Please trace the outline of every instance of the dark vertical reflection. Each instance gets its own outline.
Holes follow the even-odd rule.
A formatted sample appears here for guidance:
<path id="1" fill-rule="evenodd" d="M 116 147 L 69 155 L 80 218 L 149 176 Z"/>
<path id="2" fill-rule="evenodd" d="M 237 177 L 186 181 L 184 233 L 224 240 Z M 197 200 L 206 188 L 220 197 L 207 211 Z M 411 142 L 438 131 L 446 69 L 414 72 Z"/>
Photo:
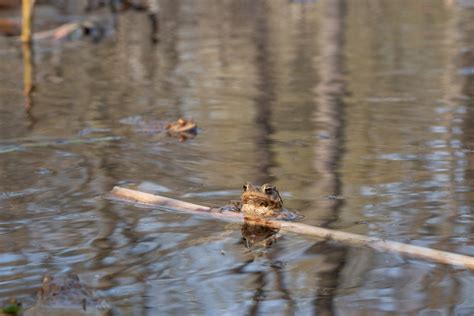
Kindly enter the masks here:
<path id="1" fill-rule="evenodd" d="M 444 101 L 436 125 L 444 127 L 444 132 L 439 137 L 445 145 L 449 167 L 442 171 L 450 181 L 446 181 L 445 188 L 450 198 L 446 200 L 447 208 L 443 213 L 445 220 L 436 227 L 438 237 L 436 243 L 431 244 L 433 248 L 441 249 L 446 247 L 451 239 L 455 246 L 459 245 L 459 232 L 470 235 L 472 230 L 472 223 L 465 225 L 466 221 L 459 219 L 468 213 L 472 214 L 471 201 L 465 201 L 464 191 L 465 182 L 470 182 L 469 168 L 465 169 L 466 159 L 462 148 L 469 145 L 469 139 L 472 134 L 472 124 L 465 124 L 473 121 L 468 117 L 473 112 L 468 110 L 472 104 L 467 100 L 472 100 L 472 94 L 466 93 L 466 86 L 469 91 L 469 76 L 464 76 L 462 69 L 468 69 L 474 65 L 472 55 L 464 53 L 472 51 L 474 46 L 468 47 L 474 38 L 467 34 L 472 34 L 474 28 L 470 27 L 474 15 L 464 14 L 470 10 L 465 10 L 459 2 L 445 1 L 446 6 L 451 9 L 452 16 L 445 35 L 446 40 L 447 60 L 444 68 L 445 78 L 445 92 Z M 463 283 L 459 278 L 453 277 L 449 286 L 449 294 L 434 303 L 450 306 L 449 314 L 456 314 L 457 302 L 462 299 L 463 293 L 462 289 Z M 422 279 L 422 287 L 427 289 L 428 297 L 439 297 L 439 288 L 430 286 L 434 284 L 439 284 L 448 272 L 440 268 L 438 273 L 433 271 Z M 412 225 L 415 230 L 425 224 L 422 211 L 418 216 L 420 220 L 414 221 Z M 463 146 L 459 146 L 459 138 L 462 139 Z M 463 108 L 468 108 L 465 116 Z M 455 130 L 462 131 L 461 136 Z"/>
<path id="2" fill-rule="evenodd" d="M 180 99 L 180 93 L 173 91 L 177 89 L 173 79 L 177 78 L 176 71 L 180 62 L 179 58 L 178 43 L 179 45 L 178 30 L 181 22 L 180 13 L 182 4 L 178 1 L 167 1 L 161 2 L 160 12 L 162 21 L 163 20 L 160 38 L 160 48 L 159 52 L 161 59 L 159 64 L 162 64 L 161 73 L 159 76 L 160 82 L 156 83 L 160 85 L 159 90 L 169 98 L 176 98 L 175 103 L 173 108 L 176 112 L 176 117 L 182 116 L 182 114 L 179 106 L 181 102 Z"/>
<path id="3" fill-rule="evenodd" d="M 272 135 L 274 131 L 271 121 L 272 119 L 272 107 L 274 106 L 275 94 L 275 79 L 273 70 L 274 66 L 272 59 L 272 53 L 269 41 L 268 8 L 266 1 L 262 1 L 257 4 L 257 16 L 255 30 L 256 58 L 255 62 L 257 70 L 258 86 L 257 88 L 260 93 L 255 101 L 256 110 L 255 123 L 256 128 L 255 143 L 256 158 L 258 163 L 258 173 L 254 182 L 261 184 L 267 182 L 274 182 L 275 178 L 271 174 L 271 170 L 274 165 L 274 155 L 272 151 Z"/>
<path id="4" fill-rule="evenodd" d="M 148 11 L 148 16 L 150 23 L 151 28 L 150 29 L 150 38 L 152 42 L 153 43 L 157 43 L 159 40 L 159 33 L 158 35 L 160 25 L 159 22 L 159 1 L 157 0 L 149 0 L 147 1 Z"/>
<path id="5" fill-rule="evenodd" d="M 259 93 L 255 100 L 255 105 L 256 109 L 255 120 L 256 133 L 254 138 L 255 148 L 255 157 L 257 161 L 258 169 L 256 177 L 253 181 L 260 184 L 270 182 L 274 182 L 277 180 L 273 174 L 271 169 L 275 167 L 275 155 L 272 149 L 273 144 L 272 137 L 274 130 L 272 123 L 273 111 L 275 106 L 276 92 L 275 61 L 276 56 L 272 53 L 275 48 L 271 46 L 272 26 L 269 21 L 270 3 L 263 1 L 256 4 L 256 8 L 257 14 L 255 23 L 254 42 L 256 46 L 256 57 L 255 62 L 256 72 L 258 80 L 257 89 Z M 282 293 L 282 298 L 287 301 L 286 308 L 281 314 L 294 314 L 294 305 L 289 292 L 286 287 L 283 272 L 277 268 L 273 268 L 269 271 L 265 271 L 259 272 L 255 282 L 256 288 L 253 299 L 253 303 L 249 312 L 250 315 L 258 315 L 261 310 L 261 304 L 267 280 L 270 276 L 269 272 L 273 273 L 275 277 L 277 290 Z M 274 248 L 269 256 L 269 260 L 279 257 L 278 248 Z"/>
<path id="6" fill-rule="evenodd" d="M 346 0 L 334 0 L 321 3 L 320 22 L 320 60 L 319 67 L 320 81 L 316 88 L 317 96 L 317 107 L 314 118 L 319 137 L 315 150 L 314 166 L 318 176 L 318 181 L 315 185 L 319 196 L 339 196 L 342 190 L 338 171 L 338 167 L 342 153 L 343 131 L 344 124 L 343 119 L 343 99 L 345 92 L 343 57 L 346 8 Z M 326 262 L 330 267 L 318 275 L 319 283 L 318 291 L 314 300 L 315 312 L 319 315 L 334 315 L 333 299 L 338 286 L 340 273 L 344 266 L 347 249 L 317 244 L 310 250 L 326 256 Z M 323 225 L 327 226 L 337 219 L 339 210 L 342 204 L 341 199 L 324 199 L 318 204 L 317 211 L 326 213 Z"/>
<path id="7" fill-rule="evenodd" d="M 253 298 L 254 302 L 251 307 L 248 314 L 254 316 L 254 315 L 258 315 L 259 307 L 259 303 L 263 297 L 264 293 L 263 289 L 266 283 L 265 278 L 265 274 L 263 273 L 259 273 L 256 277 L 255 283 L 259 285 L 255 292 L 254 296 Z"/>
<path id="8" fill-rule="evenodd" d="M 471 72 L 474 67 L 473 21 L 474 15 L 474 0 L 471 10 L 460 3 L 452 3 L 447 6 L 451 9 L 452 16 L 446 36 L 448 43 L 449 51 L 446 70 L 446 82 L 445 111 L 441 115 L 440 123 L 445 127 L 446 131 L 443 136 L 449 150 L 450 157 L 449 180 L 449 192 L 452 197 L 449 202 L 449 220 L 441 224 L 444 240 L 440 240 L 440 244 L 444 244 L 447 239 L 461 231 L 466 234 L 472 234 L 472 225 L 465 225 L 464 221 L 459 219 L 468 214 L 472 215 L 471 203 L 463 192 L 463 188 L 467 183 L 472 189 L 473 185 L 473 167 L 469 165 L 471 161 L 463 152 L 463 147 L 472 147 L 474 132 L 472 121 L 474 117 L 474 76 Z M 463 145 L 460 149 L 458 142 L 460 137 Z M 464 226 L 459 229 L 456 225 Z M 461 136 L 458 131 L 462 131 Z"/>
<path id="9" fill-rule="evenodd" d="M 466 101 L 466 105 L 469 109 L 470 119 L 465 120 L 466 124 L 467 132 L 465 135 L 469 136 L 469 143 L 473 144 L 474 136 L 474 127 L 472 123 L 472 118 L 474 118 L 474 110 L 473 112 L 474 104 L 474 25 L 473 21 L 474 17 L 474 1 L 471 1 L 471 6 L 467 7 L 459 7 L 455 8 L 456 20 L 459 34 L 458 38 L 460 43 L 459 68 L 457 73 L 460 77 L 460 90 L 463 96 L 465 96 Z"/>
<path id="10" fill-rule="evenodd" d="M 449 81 L 452 97 L 448 98 L 448 103 L 456 105 L 454 109 L 461 113 L 465 113 L 461 124 L 462 132 L 461 140 L 464 148 L 474 149 L 474 44 L 474 1 L 458 2 L 458 4 L 452 7 L 453 21 L 451 29 L 450 37 L 455 39 L 455 45 L 453 60 L 451 61 L 454 65 L 450 71 L 451 72 Z M 463 201 L 457 212 L 458 219 L 457 222 L 462 222 L 463 229 L 456 229 L 471 237 L 473 228 L 472 222 L 468 223 L 460 219 L 469 215 L 472 220 L 472 200 L 468 200 L 468 194 L 463 194 L 458 197 L 459 200 Z M 465 184 L 469 187 L 471 192 L 474 188 L 474 164 L 473 159 L 467 156 L 458 154 L 458 168 L 463 174 L 462 179 L 467 183 L 459 183 L 458 187 Z M 455 176 L 459 177 L 457 172 Z"/>
<path id="11" fill-rule="evenodd" d="M 23 70 L 23 90 L 25 111 L 27 115 L 30 122 L 29 127 L 32 128 L 36 122 L 36 118 L 32 115 L 32 111 L 34 104 L 33 98 L 34 82 L 34 60 L 33 58 L 34 54 L 33 47 L 32 43 L 23 43 L 22 46 Z"/>
<path id="12" fill-rule="evenodd" d="M 345 0 L 323 3 L 321 14 L 321 45 L 319 70 L 320 81 L 316 89 L 317 95 L 317 107 L 314 117 L 318 134 L 318 140 L 315 150 L 314 167 L 319 176 L 315 185 L 320 196 L 338 196 L 341 192 L 339 176 L 337 169 L 342 152 L 343 114 L 343 98 L 345 91 L 343 79 L 343 57 L 342 53 L 344 42 L 344 37 Z M 318 209 L 328 210 L 326 225 L 337 219 L 337 211 L 342 203 L 337 199 L 328 199 L 318 204 Z"/>
<path id="13" fill-rule="evenodd" d="M 256 53 L 255 66 L 257 70 L 258 86 L 259 95 L 255 100 L 255 106 L 256 110 L 255 121 L 256 132 L 255 137 L 255 156 L 258 167 L 257 174 L 253 180 L 256 183 L 261 184 L 267 182 L 273 182 L 274 177 L 269 174 L 273 165 L 273 154 L 271 151 L 271 141 L 270 137 L 273 132 L 273 128 L 271 124 L 272 109 L 271 109 L 275 93 L 274 88 L 274 79 L 272 75 L 273 66 L 271 60 L 271 54 L 269 46 L 269 30 L 267 14 L 268 10 L 266 2 L 262 1 L 256 5 L 257 14 L 255 23 L 254 42 L 256 46 Z M 255 282 L 255 292 L 253 296 L 253 303 L 249 311 L 249 315 L 257 315 L 259 311 L 266 284 L 267 273 L 261 270 L 256 277 Z"/>

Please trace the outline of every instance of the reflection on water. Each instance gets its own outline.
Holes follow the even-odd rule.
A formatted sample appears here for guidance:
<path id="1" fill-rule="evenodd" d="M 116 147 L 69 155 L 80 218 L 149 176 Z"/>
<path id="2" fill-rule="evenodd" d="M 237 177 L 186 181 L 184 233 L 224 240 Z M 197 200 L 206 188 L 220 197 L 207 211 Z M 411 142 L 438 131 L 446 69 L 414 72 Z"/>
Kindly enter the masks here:
<path id="1" fill-rule="evenodd" d="M 243 243 L 248 248 L 253 248 L 262 247 L 266 249 L 271 247 L 276 240 L 276 236 L 275 236 L 278 232 L 278 228 L 267 227 L 257 223 L 253 223 L 245 222 L 242 226 L 241 230 Z"/>
<path id="2" fill-rule="evenodd" d="M 293 235 L 283 235 L 262 254 L 241 244 L 241 226 L 186 215 L 139 208 L 108 202 L 99 197 L 118 184 L 132 185 L 141 189 L 215 207 L 238 197 L 243 182 L 272 183 L 284 191 L 285 206 L 305 214 L 304 222 L 446 250 L 474 255 L 473 224 L 474 79 L 473 10 L 467 1 L 333 1 L 160 1 L 159 44 L 150 42 L 150 23 L 141 12 L 126 12 L 117 16 L 117 31 L 98 44 L 85 41 L 68 42 L 56 47 L 37 42 L 34 52 L 34 88 L 31 110 L 25 111 L 21 49 L 8 39 L 0 39 L 0 72 L 0 285 L 0 301 L 14 294 L 30 306 L 44 273 L 72 271 L 125 314 L 293 314 L 340 314 L 363 315 L 378 313 L 472 314 L 474 310 L 471 272 L 367 250 L 342 246 Z M 198 136 L 186 142 L 141 131 L 123 123 L 136 116 L 150 122 L 173 121 L 180 117 L 192 117 L 200 128 Z"/>

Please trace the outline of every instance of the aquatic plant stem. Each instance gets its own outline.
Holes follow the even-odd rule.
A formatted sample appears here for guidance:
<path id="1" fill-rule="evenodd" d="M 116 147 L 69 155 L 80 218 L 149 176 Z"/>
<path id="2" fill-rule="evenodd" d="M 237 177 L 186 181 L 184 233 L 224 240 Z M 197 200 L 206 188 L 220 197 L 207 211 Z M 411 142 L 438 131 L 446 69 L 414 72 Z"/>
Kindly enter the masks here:
<path id="1" fill-rule="evenodd" d="M 414 258 L 427 260 L 443 264 L 452 265 L 474 270 L 474 257 L 437 250 L 383 239 L 319 227 L 296 222 L 291 222 L 272 220 L 266 220 L 258 218 L 249 219 L 245 218 L 246 222 L 280 229 L 280 231 L 315 237 L 320 239 L 333 241 L 352 246 L 363 247 L 368 247 L 379 251 L 396 253 Z M 168 210 L 177 211 L 194 214 L 205 215 L 216 218 L 244 223 L 244 218 L 242 214 L 229 211 L 222 212 L 217 209 L 156 195 L 116 186 L 104 198 L 166 209 Z"/>
<path id="2" fill-rule="evenodd" d="M 21 41 L 24 43 L 29 43 L 31 42 L 32 34 L 32 28 L 33 10 L 35 2 L 35 0 L 22 0 L 22 22 Z"/>

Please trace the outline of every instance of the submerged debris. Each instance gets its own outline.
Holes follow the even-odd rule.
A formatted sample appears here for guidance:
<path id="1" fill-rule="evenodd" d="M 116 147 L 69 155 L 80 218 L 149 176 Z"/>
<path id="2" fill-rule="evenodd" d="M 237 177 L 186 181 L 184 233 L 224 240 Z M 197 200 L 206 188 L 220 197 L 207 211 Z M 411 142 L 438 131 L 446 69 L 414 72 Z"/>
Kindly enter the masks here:
<path id="1" fill-rule="evenodd" d="M 39 290 L 36 304 L 32 308 L 25 311 L 25 316 L 42 315 L 109 315 L 111 310 L 111 306 L 103 300 L 99 300 L 94 294 L 86 289 L 80 281 L 79 277 L 76 274 L 70 273 L 69 274 L 54 276 L 46 275 L 43 279 L 42 286 Z"/>

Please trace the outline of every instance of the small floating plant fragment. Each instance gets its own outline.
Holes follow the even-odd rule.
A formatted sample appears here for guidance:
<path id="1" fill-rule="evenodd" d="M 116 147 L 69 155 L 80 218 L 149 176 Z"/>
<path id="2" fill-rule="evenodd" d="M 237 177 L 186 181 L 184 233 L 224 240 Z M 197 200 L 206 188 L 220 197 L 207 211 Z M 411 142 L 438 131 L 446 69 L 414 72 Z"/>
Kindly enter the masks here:
<path id="1" fill-rule="evenodd" d="M 1 310 L 4 315 L 20 315 L 22 311 L 22 303 L 18 301 L 17 301 L 15 297 L 12 297 L 8 302 L 3 305 Z"/>

